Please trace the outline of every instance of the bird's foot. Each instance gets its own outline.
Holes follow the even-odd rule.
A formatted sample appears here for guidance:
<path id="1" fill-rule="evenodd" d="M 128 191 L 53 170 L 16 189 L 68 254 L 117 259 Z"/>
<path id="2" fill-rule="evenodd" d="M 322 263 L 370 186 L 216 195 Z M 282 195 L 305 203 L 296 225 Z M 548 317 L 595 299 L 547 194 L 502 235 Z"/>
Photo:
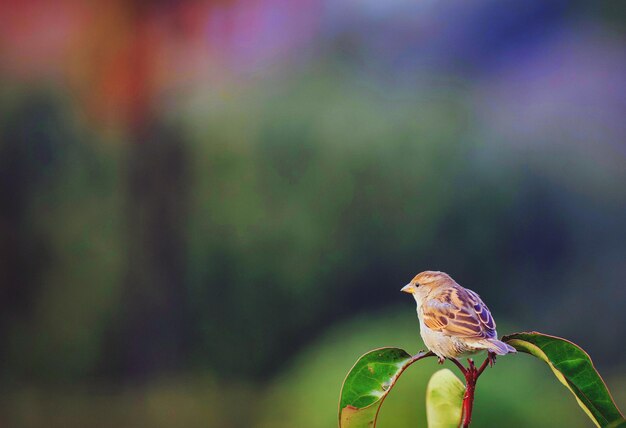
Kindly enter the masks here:
<path id="1" fill-rule="evenodd" d="M 445 360 L 445 358 L 443 357 L 439 357 L 438 355 L 438 364 L 440 365 L 444 364 Z"/>
<path id="2" fill-rule="evenodd" d="M 491 352 L 488 352 L 488 356 L 487 356 L 489 363 L 490 367 L 492 367 L 495 365 L 496 361 L 496 354 Z"/>

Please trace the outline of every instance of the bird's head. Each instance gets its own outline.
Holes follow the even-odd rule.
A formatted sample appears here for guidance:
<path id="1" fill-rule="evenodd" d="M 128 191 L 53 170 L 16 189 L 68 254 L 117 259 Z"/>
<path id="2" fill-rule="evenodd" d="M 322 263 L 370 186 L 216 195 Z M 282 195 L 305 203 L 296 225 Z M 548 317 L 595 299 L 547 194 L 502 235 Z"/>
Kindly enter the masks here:
<path id="1" fill-rule="evenodd" d="M 410 294 L 414 294 L 426 289 L 430 290 L 437 287 L 454 282 L 448 274 L 438 271 L 424 271 L 415 276 L 411 281 L 400 290 Z"/>

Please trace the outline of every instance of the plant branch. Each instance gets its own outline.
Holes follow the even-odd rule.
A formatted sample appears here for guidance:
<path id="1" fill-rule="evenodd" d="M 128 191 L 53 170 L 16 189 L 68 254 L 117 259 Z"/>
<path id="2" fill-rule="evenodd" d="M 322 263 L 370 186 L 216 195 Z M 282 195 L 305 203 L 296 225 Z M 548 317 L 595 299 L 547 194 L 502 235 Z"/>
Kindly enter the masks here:
<path id="1" fill-rule="evenodd" d="M 460 361 L 459 360 L 455 358 L 451 358 L 450 361 L 451 361 L 460 369 L 464 376 L 466 376 L 467 371 Z"/>
<path id="2" fill-rule="evenodd" d="M 479 368 L 477 369 L 472 359 L 468 359 L 469 367 L 465 368 L 457 359 L 451 359 L 451 361 L 457 365 L 465 377 L 466 383 L 466 387 L 462 405 L 462 414 L 460 427 L 465 428 L 470 427 L 475 391 L 477 380 L 484 371 L 488 364 L 493 364 L 492 356 L 488 354 L 488 356 Z"/>
<path id="3" fill-rule="evenodd" d="M 479 377 L 483 372 L 487 366 L 489 364 L 493 366 L 493 364 L 491 358 L 487 357 L 485 360 L 482 364 L 478 370 L 478 374 L 477 377 Z M 491 357 L 494 358 L 495 360 L 495 357 Z"/>
<path id="4" fill-rule="evenodd" d="M 433 352 L 429 351 L 427 352 L 421 351 L 417 354 L 413 356 L 412 356 L 410 361 L 407 365 L 407 367 L 417 361 L 423 358 L 428 357 L 435 356 L 435 354 Z"/>

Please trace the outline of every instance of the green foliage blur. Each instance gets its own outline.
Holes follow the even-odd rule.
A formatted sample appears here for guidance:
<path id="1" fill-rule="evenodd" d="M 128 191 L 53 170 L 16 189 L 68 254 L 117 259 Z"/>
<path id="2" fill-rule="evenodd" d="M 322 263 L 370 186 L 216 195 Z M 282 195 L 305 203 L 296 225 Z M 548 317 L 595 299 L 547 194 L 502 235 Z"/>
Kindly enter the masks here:
<path id="1" fill-rule="evenodd" d="M 484 296 L 500 323 L 500 333 L 538 328 L 584 340 L 614 392 L 626 390 L 625 378 L 611 376 L 620 360 L 609 356 L 620 344 L 602 346 L 604 337 L 587 335 L 589 323 L 568 328 L 552 315 L 567 313 L 557 307 L 542 315 L 545 297 L 577 302 L 587 281 L 574 274 L 584 266 L 603 266 L 612 253 L 618 255 L 624 242 L 606 236 L 604 252 L 593 255 L 565 243 L 587 241 L 595 226 L 581 227 L 590 209 L 578 204 L 578 196 L 566 190 L 570 176 L 550 177 L 548 170 L 560 162 L 531 154 L 521 158 L 471 140 L 463 126 L 463 104 L 451 97 L 429 99 L 426 117 L 420 116 L 421 101 L 385 103 L 345 83 L 318 80 L 314 90 L 297 81 L 266 110 L 268 94 L 228 105 L 205 121 L 189 115 L 185 143 L 188 204 L 178 226 L 185 237 L 186 269 L 184 287 L 191 347 L 179 364 L 185 372 L 122 387 L 103 379 L 119 377 L 110 361 L 124 342 L 124 326 L 118 327 L 127 249 L 124 219 L 125 145 L 88 140 L 88 131 L 71 123 L 59 98 L 44 91 L 12 107 L 4 119 L 18 127 L 24 115 L 41 114 L 39 129 L 4 127 L 2 159 L 29 176 L 23 198 L 9 207 L 19 212 L 20 243 L 33 246 L 13 256 L 39 254 L 40 266 L 19 259 L 4 269 L 29 266 L 20 282 L 33 288 L 14 289 L 16 304 L 3 310 L 6 337 L 2 378 L 13 388 L 5 390 L 3 412 L 12 426 L 82 426 L 167 426 L 174 417 L 186 426 L 286 426 L 327 427 L 334 423 L 341 379 L 359 355 L 376 346 L 399 346 L 416 352 L 421 347 L 413 303 L 398 293 L 401 285 L 422 268 L 444 268 Z M 543 365 L 518 355 L 503 358 L 481 380 L 476 399 L 475 426 L 493 426 L 505 418 L 511 426 L 548 426 L 556 414 L 566 426 L 586 426 L 586 417 Z M 424 388 L 436 365 L 426 361 L 407 373 L 387 401 L 380 426 L 405 426 L 407 420 L 424 421 Z M 567 266 L 570 283 L 549 288 L 549 280 Z M 486 167 L 479 159 L 488 151 L 499 151 L 502 158 Z M 94 423 L 92 416 L 107 411 L 111 419 Z M 393 301 L 394 309 L 382 314 L 375 309 Z M 612 196 L 624 198 L 616 177 Z M 531 164 L 543 181 L 526 172 Z M 583 310 L 572 303 L 568 313 Z M 5 188 L 4 199 L 15 194 Z"/>

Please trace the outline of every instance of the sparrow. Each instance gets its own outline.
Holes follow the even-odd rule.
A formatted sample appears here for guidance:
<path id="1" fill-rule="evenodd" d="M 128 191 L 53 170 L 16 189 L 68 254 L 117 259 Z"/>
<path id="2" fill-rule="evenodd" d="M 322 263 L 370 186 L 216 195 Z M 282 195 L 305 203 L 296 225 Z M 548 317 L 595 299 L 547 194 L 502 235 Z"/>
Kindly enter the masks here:
<path id="1" fill-rule="evenodd" d="M 400 291 L 412 294 L 417 304 L 417 313 L 420 325 L 420 333 L 425 345 L 439 358 L 439 363 L 442 364 L 446 358 L 456 361 L 457 357 L 468 357 L 485 349 L 488 353 L 488 357 L 491 364 L 495 359 L 495 355 L 501 355 L 517 352 L 513 347 L 497 339 L 496 325 L 489 310 L 478 294 L 461 286 L 446 273 L 437 271 L 424 271 L 415 276 L 410 283 L 404 286 Z"/>

